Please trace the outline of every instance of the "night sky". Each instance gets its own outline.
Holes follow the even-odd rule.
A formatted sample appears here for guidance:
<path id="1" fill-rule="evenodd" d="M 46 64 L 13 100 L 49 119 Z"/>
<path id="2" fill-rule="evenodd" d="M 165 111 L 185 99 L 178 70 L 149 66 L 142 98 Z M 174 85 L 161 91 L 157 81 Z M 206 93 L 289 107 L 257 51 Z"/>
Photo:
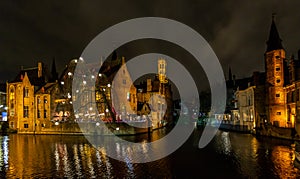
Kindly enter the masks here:
<path id="1" fill-rule="evenodd" d="M 234 0 L 224 1 L 200 0 L 183 0 L 165 1 L 159 0 L 145 1 L 85 1 L 14 1 L 8 0 L 0 2 L 0 57 L 1 61 L 0 70 L 0 83 L 13 79 L 22 66 L 27 67 L 36 66 L 37 61 L 42 61 L 50 67 L 54 57 L 56 61 L 57 67 L 60 73 L 64 67 L 71 59 L 79 57 L 86 46 L 94 37 L 107 28 L 122 21 L 138 17 L 153 16 L 169 18 L 179 21 L 193 28 L 207 40 L 214 50 L 227 74 L 230 65 L 233 73 L 239 78 L 250 76 L 253 71 L 264 71 L 264 53 L 266 49 L 266 43 L 270 29 L 272 13 L 276 13 L 276 24 L 288 56 L 294 53 L 297 57 L 297 52 L 300 47 L 300 34 L 299 30 L 300 24 L 300 1 L 276 1 L 272 0 L 258 1 L 238 1 Z M 181 59 L 190 58 L 185 52 L 176 50 L 175 46 L 164 42 L 145 40 L 126 45 L 118 50 L 118 54 L 130 58 L 136 55 L 148 52 L 158 52 Z"/>

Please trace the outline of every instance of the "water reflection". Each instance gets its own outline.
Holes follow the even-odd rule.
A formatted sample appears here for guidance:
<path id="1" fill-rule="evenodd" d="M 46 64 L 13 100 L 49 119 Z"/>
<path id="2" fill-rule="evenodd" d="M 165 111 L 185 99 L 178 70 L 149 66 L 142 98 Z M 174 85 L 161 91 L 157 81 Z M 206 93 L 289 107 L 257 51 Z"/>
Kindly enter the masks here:
<path id="1" fill-rule="evenodd" d="M 259 138 L 258 139 L 249 134 L 230 133 L 230 132 L 219 131 L 217 136 L 220 136 L 213 141 L 217 152 L 230 159 L 230 162 L 235 166 L 237 171 L 242 175 L 252 178 L 262 177 L 263 178 L 272 176 L 273 177 L 275 176 L 281 178 L 293 178 L 300 175 L 299 169 L 294 166 L 294 152 L 291 146 L 293 142 L 279 139 Z"/>
<path id="2" fill-rule="evenodd" d="M 43 135 L 18 135 L 0 136 L 0 178 L 39 178 L 43 177 L 52 178 L 158 178 L 187 177 L 191 176 L 196 177 L 208 177 L 212 178 L 216 177 L 261 178 L 295 178 L 300 176 L 299 169 L 295 168 L 293 163 L 295 159 L 294 150 L 291 146 L 292 141 L 287 141 L 275 139 L 260 138 L 256 138 L 251 135 L 234 133 L 219 131 L 211 143 L 205 149 L 197 149 L 197 143 L 201 135 L 201 131 L 195 131 L 193 135 L 180 149 L 166 158 L 149 163 L 143 164 L 134 164 L 130 162 L 134 152 L 140 152 L 144 153 L 146 158 L 147 150 L 146 145 L 141 145 L 140 149 L 134 149 L 124 146 L 117 142 L 114 144 L 116 148 L 115 153 L 126 158 L 125 162 L 117 161 L 106 156 L 109 149 L 105 149 L 100 147 L 95 148 L 82 136 L 65 136 L 55 135 L 51 136 Z M 124 138 L 146 144 L 149 140 L 148 135 L 135 137 L 129 136 Z M 109 136 L 102 138 L 98 138 L 99 142 L 110 142 Z M 150 140 L 157 138 L 155 135 L 159 135 L 163 132 L 158 130 Z"/>

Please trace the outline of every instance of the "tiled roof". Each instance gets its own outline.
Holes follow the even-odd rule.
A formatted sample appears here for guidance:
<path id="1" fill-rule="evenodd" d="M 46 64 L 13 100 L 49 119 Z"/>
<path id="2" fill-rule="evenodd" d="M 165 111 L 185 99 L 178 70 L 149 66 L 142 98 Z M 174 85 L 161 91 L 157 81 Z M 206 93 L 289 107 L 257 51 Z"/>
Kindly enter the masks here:
<path id="1" fill-rule="evenodd" d="M 42 76 L 40 77 L 38 77 L 38 67 L 33 67 L 35 68 L 30 68 L 21 70 L 12 82 L 21 82 L 25 75 L 26 72 L 31 84 L 35 86 L 41 86 L 45 84 L 48 78 L 47 71 L 45 67 L 43 67 L 42 72 Z"/>

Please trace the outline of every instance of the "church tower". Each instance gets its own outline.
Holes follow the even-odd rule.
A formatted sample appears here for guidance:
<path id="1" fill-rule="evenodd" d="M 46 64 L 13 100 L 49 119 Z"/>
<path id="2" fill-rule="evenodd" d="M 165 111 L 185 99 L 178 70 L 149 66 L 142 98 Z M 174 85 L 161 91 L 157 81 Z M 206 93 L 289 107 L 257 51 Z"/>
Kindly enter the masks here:
<path id="1" fill-rule="evenodd" d="M 167 83 L 166 74 L 166 65 L 167 65 L 165 60 L 161 58 L 159 59 L 158 60 L 158 74 L 160 83 Z"/>
<path id="2" fill-rule="evenodd" d="M 285 55 L 285 51 L 282 45 L 280 37 L 276 26 L 274 21 L 274 17 L 273 15 L 269 36 L 267 43 L 267 49 L 265 53 L 265 59 L 266 81 L 266 91 L 267 89 L 266 108 L 268 121 L 274 125 L 280 127 L 286 127 L 286 106 L 284 82 L 284 71 Z"/>
<path id="3" fill-rule="evenodd" d="M 56 82 L 54 81 L 58 80 L 58 74 L 56 68 L 55 58 L 53 58 L 51 70 L 51 78 L 50 82 Z"/>

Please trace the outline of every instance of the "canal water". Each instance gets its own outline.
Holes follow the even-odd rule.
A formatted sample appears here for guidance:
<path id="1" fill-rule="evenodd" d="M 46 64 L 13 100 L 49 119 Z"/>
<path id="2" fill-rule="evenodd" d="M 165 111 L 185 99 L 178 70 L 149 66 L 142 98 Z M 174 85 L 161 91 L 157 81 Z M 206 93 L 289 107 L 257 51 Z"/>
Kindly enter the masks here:
<path id="1" fill-rule="evenodd" d="M 199 139 L 201 135 L 202 130 L 195 130 L 187 142 L 174 153 L 162 159 L 150 163 L 138 164 L 122 162 L 110 158 L 105 155 L 105 149 L 96 149 L 86 140 L 84 136 L 39 135 L 16 135 L 0 136 L 0 178 L 189 178 L 193 177 L 210 178 L 296 178 L 300 177 L 300 170 L 294 167 L 294 162 L 295 156 L 291 147 L 292 141 L 264 138 L 258 138 L 251 135 L 231 132 L 218 131 L 214 139 L 205 148 L 201 149 L 197 147 Z M 166 133 L 166 129 L 161 129 L 153 132 L 151 139 L 147 135 L 131 136 L 124 137 L 124 139 L 134 141 L 154 140 L 162 136 Z"/>

